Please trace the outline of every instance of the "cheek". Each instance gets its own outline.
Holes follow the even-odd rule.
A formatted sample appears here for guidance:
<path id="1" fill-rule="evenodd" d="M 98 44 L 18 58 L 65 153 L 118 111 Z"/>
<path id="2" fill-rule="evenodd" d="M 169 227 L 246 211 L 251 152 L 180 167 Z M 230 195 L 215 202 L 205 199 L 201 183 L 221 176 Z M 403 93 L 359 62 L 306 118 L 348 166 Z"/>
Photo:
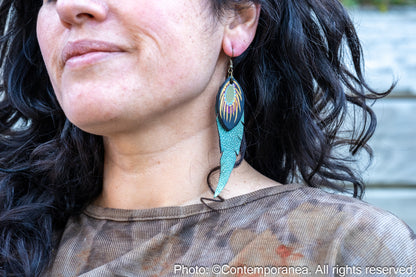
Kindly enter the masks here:
<path id="1" fill-rule="evenodd" d="M 121 5 L 114 6 L 108 32 L 128 43 L 132 51 L 116 60 L 107 62 L 88 72 L 84 71 L 79 75 L 70 74 L 59 65 L 61 46 L 69 33 L 60 24 L 59 17 L 51 10 L 40 10 L 37 26 L 38 38 L 44 60 L 57 98 L 67 116 L 75 125 L 88 132 L 99 134 L 100 128 L 111 122 L 116 122 L 113 128 L 122 128 L 124 121 L 144 122 L 195 97 L 206 89 L 214 72 L 221 46 L 221 32 L 211 33 L 207 23 L 196 13 L 192 18 L 173 11 L 180 10 L 178 2 L 189 6 L 191 2 L 159 0 L 162 2 L 152 1 L 146 2 L 146 8 L 135 6 Z M 166 4 L 170 8 L 160 8 Z M 128 6 L 129 10 L 123 10 Z"/>
<path id="2" fill-rule="evenodd" d="M 36 29 L 37 38 L 43 58 L 45 62 L 45 64 L 49 57 L 48 53 L 50 53 L 50 51 L 48 51 L 48 29 L 47 27 L 48 25 L 45 19 L 47 16 L 47 11 L 42 7 L 38 13 Z"/>
<path id="3" fill-rule="evenodd" d="M 43 7 L 39 10 L 36 29 L 37 34 L 37 38 L 43 59 L 45 64 L 51 81 L 56 90 L 57 81 L 60 77 L 62 73 L 59 69 L 59 45 L 60 33 L 64 32 L 61 29 L 60 31 L 57 22 L 59 23 L 58 15 Z"/>

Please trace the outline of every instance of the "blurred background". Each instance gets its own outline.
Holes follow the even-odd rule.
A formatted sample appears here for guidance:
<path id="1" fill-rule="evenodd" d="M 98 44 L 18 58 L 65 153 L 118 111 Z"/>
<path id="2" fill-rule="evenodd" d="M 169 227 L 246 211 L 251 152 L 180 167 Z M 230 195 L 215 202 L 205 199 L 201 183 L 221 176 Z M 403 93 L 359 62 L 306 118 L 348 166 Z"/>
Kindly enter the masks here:
<path id="1" fill-rule="evenodd" d="M 364 176 L 368 187 L 364 200 L 393 213 L 406 222 L 416 232 L 416 0 L 343 0 L 342 2 L 347 6 L 363 46 L 365 62 L 365 74 L 372 86 L 380 91 L 387 89 L 394 80 L 398 82 L 392 94 L 386 98 L 377 102 L 373 106 L 378 119 L 378 125 L 374 137 L 370 140 L 370 144 L 374 151 L 374 159 L 372 164 L 366 171 Z"/>

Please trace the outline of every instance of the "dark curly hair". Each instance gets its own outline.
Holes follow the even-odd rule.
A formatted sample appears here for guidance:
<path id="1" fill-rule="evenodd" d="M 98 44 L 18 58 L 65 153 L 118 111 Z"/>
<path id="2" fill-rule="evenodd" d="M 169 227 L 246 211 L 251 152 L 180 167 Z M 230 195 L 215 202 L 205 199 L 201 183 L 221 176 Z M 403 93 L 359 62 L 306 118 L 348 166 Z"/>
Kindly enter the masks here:
<path id="1" fill-rule="evenodd" d="M 379 98 L 390 92 L 377 93 L 366 84 L 362 74 L 362 53 L 360 44 L 349 16 L 338 0 L 207 0 L 212 7 L 214 15 L 220 16 L 223 10 L 250 2 L 261 3 L 261 14 L 255 39 L 247 51 L 235 60 L 235 75 L 246 92 L 246 113 L 245 141 L 242 154 L 249 163 L 261 173 L 281 183 L 287 183 L 301 178 L 308 186 L 329 188 L 344 192 L 347 185 L 353 185 L 353 197 L 360 197 L 364 189 L 362 181 L 350 164 L 354 154 L 364 148 L 371 152 L 366 144 L 376 127 L 376 117 L 365 100 Z M 67 120 L 56 99 L 43 62 L 36 36 L 36 18 L 43 1 L 2 0 L 0 6 L 0 179 L 0 276 L 39 276 L 48 265 L 62 229 L 70 216 L 77 215 L 101 193 L 102 185 L 104 148 L 101 137 L 83 132 Z M 348 137 L 340 134 L 349 107 L 356 107 L 358 126 L 352 126 Z M 335 150 L 346 145 L 351 154 L 342 156 Z"/>

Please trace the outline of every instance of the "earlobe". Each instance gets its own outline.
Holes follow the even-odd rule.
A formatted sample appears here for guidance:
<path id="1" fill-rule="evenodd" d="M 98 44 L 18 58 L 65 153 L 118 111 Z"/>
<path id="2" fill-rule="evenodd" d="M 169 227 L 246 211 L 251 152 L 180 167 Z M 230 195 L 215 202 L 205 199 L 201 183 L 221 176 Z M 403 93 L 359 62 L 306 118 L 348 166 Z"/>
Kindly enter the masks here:
<path id="1" fill-rule="evenodd" d="M 249 46 L 253 40 L 255 35 L 258 23 L 261 8 L 260 4 L 249 3 L 251 4 L 238 5 L 235 7 L 234 12 L 229 21 L 226 27 L 225 33 L 223 39 L 223 50 L 225 54 L 231 57 L 236 57 L 242 54 Z"/>

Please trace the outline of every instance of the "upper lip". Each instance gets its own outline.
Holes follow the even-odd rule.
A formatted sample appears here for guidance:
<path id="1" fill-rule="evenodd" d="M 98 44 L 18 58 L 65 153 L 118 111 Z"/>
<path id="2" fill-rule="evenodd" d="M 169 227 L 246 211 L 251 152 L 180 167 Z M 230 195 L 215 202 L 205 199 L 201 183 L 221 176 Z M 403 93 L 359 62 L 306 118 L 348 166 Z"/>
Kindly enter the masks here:
<path id="1" fill-rule="evenodd" d="M 64 64 L 73 57 L 80 56 L 88 53 L 95 52 L 122 52 L 121 48 L 114 44 L 109 42 L 93 40 L 78 40 L 80 41 L 68 42 L 64 47 L 62 53 L 62 60 Z"/>

